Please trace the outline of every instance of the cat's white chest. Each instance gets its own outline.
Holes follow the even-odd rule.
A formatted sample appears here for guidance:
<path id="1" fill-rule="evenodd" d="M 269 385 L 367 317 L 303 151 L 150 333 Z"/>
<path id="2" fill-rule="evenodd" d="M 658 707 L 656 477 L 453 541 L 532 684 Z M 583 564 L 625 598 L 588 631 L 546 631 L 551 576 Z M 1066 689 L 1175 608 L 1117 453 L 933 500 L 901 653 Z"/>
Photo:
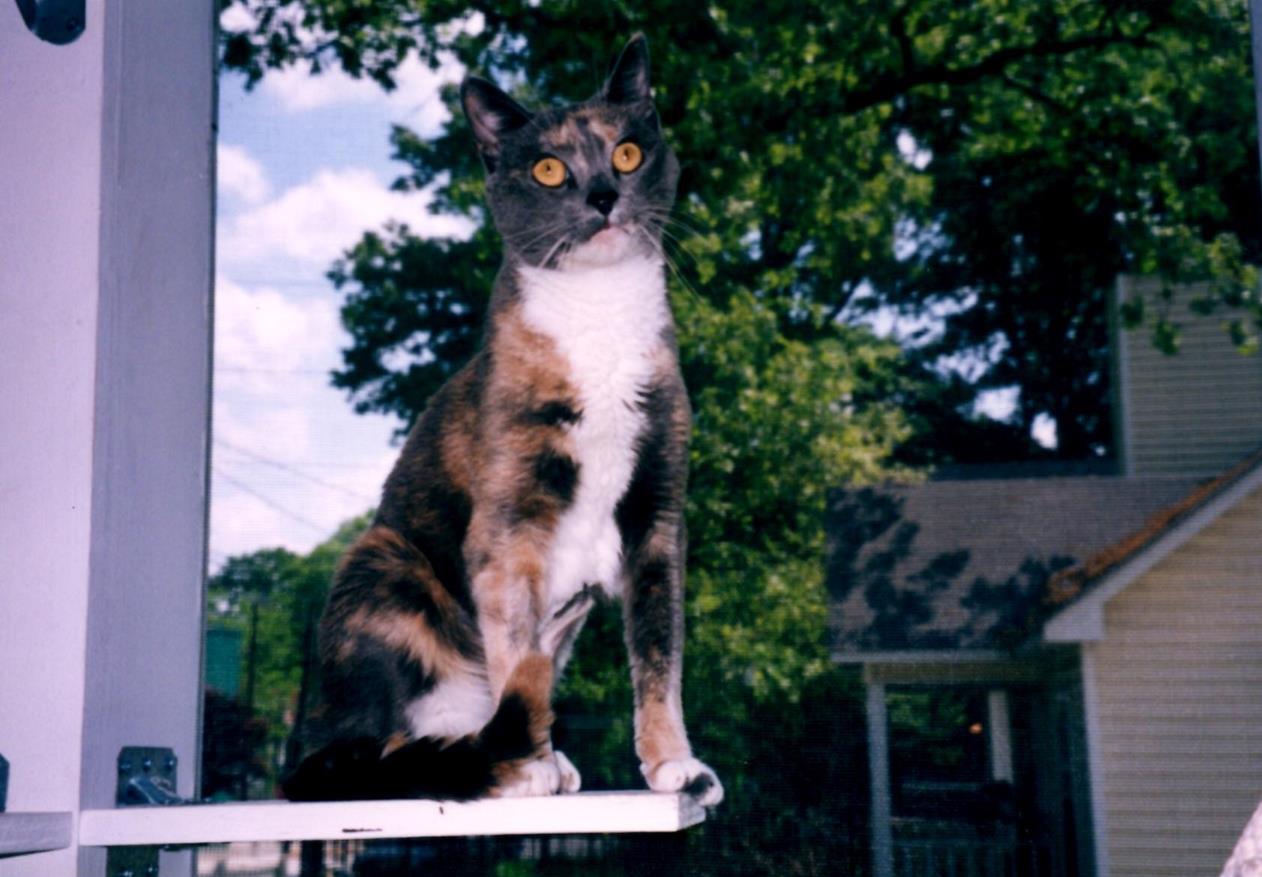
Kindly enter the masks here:
<path id="1" fill-rule="evenodd" d="M 654 359 L 661 349 L 662 333 L 669 321 L 662 263 L 652 260 L 636 260 L 584 271 L 519 270 L 524 318 L 530 327 L 550 337 L 568 363 L 570 382 L 577 390 L 581 418 L 569 429 L 579 473 L 572 501 L 558 523 L 549 554 L 547 578 L 550 608 L 557 608 L 586 584 L 600 584 L 611 594 L 620 587 L 621 537 L 613 514 L 629 483 L 636 463 L 637 442 L 646 422 L 640 397 L 654 373 Z"/>

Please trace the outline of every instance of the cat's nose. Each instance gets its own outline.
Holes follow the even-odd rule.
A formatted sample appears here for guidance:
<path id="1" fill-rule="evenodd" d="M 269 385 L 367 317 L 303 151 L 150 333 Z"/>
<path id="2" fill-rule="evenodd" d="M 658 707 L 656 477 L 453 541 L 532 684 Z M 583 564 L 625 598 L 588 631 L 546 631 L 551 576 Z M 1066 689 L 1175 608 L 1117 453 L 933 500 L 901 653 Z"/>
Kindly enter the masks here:
<path id="1" fill-rule="evenodd" d="M 618 197 L 618 193 L 614 189 L 603 188 L 591 191 L 586 200 L 587 204 L 593 207 L 604 216 L 609 216 Z"/>

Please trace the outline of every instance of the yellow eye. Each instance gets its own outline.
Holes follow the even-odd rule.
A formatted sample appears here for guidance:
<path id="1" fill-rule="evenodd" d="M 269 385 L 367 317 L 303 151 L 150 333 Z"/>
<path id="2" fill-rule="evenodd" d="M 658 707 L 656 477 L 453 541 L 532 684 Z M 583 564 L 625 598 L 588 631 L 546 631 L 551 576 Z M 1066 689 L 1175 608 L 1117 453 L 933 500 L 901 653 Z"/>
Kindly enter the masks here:
<path id="1" fill-rule="evenodd" d="M 641 148 L 633 142 L 628 141 L 622 143 L 615 148 L 612 161 L 614 168 L 621 173 L 630 173 L 638 169 L 643 161 L 643 154 Z"/>
<path id="2" fill-rule="evenodd" d="M 532 176 L 539 183 L 545 186 L 554 188 L 562 185 L 567 177 L 567 170 L 565 164 L 555 157 L 546 157 L 536 162 L 532 169 Z"/>

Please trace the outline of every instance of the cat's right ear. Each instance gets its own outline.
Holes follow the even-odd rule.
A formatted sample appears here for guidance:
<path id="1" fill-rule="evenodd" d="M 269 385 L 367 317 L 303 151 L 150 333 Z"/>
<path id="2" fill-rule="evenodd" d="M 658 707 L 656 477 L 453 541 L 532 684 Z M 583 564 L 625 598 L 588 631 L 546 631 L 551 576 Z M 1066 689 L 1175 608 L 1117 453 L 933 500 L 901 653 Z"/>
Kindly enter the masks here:
<path id="1" fill-rule="evenodd" d="M 533 116 L 504 92 L 489 81 L 473 76 L 464 78 L 461 88 L 461 102 L 476 139 L 480 153 L 489 173 L 493 173 L 500 153 L 500 143 L 504 135 L 527 125 Z"/>

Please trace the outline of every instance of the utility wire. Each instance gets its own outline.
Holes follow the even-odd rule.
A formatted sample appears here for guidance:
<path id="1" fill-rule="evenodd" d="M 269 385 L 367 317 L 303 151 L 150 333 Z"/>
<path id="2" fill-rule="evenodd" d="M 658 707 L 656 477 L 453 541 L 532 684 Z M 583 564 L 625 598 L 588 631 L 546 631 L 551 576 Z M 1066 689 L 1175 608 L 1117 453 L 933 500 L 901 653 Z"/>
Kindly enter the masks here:
<path id="1" fill-rule="evenodd" d="M 254 497 L 269 507 L 285 516 L 326 536 L 331 528 L 316 523 L 274 501 L 247 484 L 224 473 L 220 467 L 213 467 L 213 474 L 228 484 L 233 486 Z"/>
<path id="2" fill-rule="evenodd" d="M 310 474 L 287 463 L 270 458 L 233 444 L 217 437 L 214 442 L 218 445 L 262 464 L 267 465 L 328 489 L 367 503 L 375 503 L 374 499 L 366 495 L 327 481 Z"/>

